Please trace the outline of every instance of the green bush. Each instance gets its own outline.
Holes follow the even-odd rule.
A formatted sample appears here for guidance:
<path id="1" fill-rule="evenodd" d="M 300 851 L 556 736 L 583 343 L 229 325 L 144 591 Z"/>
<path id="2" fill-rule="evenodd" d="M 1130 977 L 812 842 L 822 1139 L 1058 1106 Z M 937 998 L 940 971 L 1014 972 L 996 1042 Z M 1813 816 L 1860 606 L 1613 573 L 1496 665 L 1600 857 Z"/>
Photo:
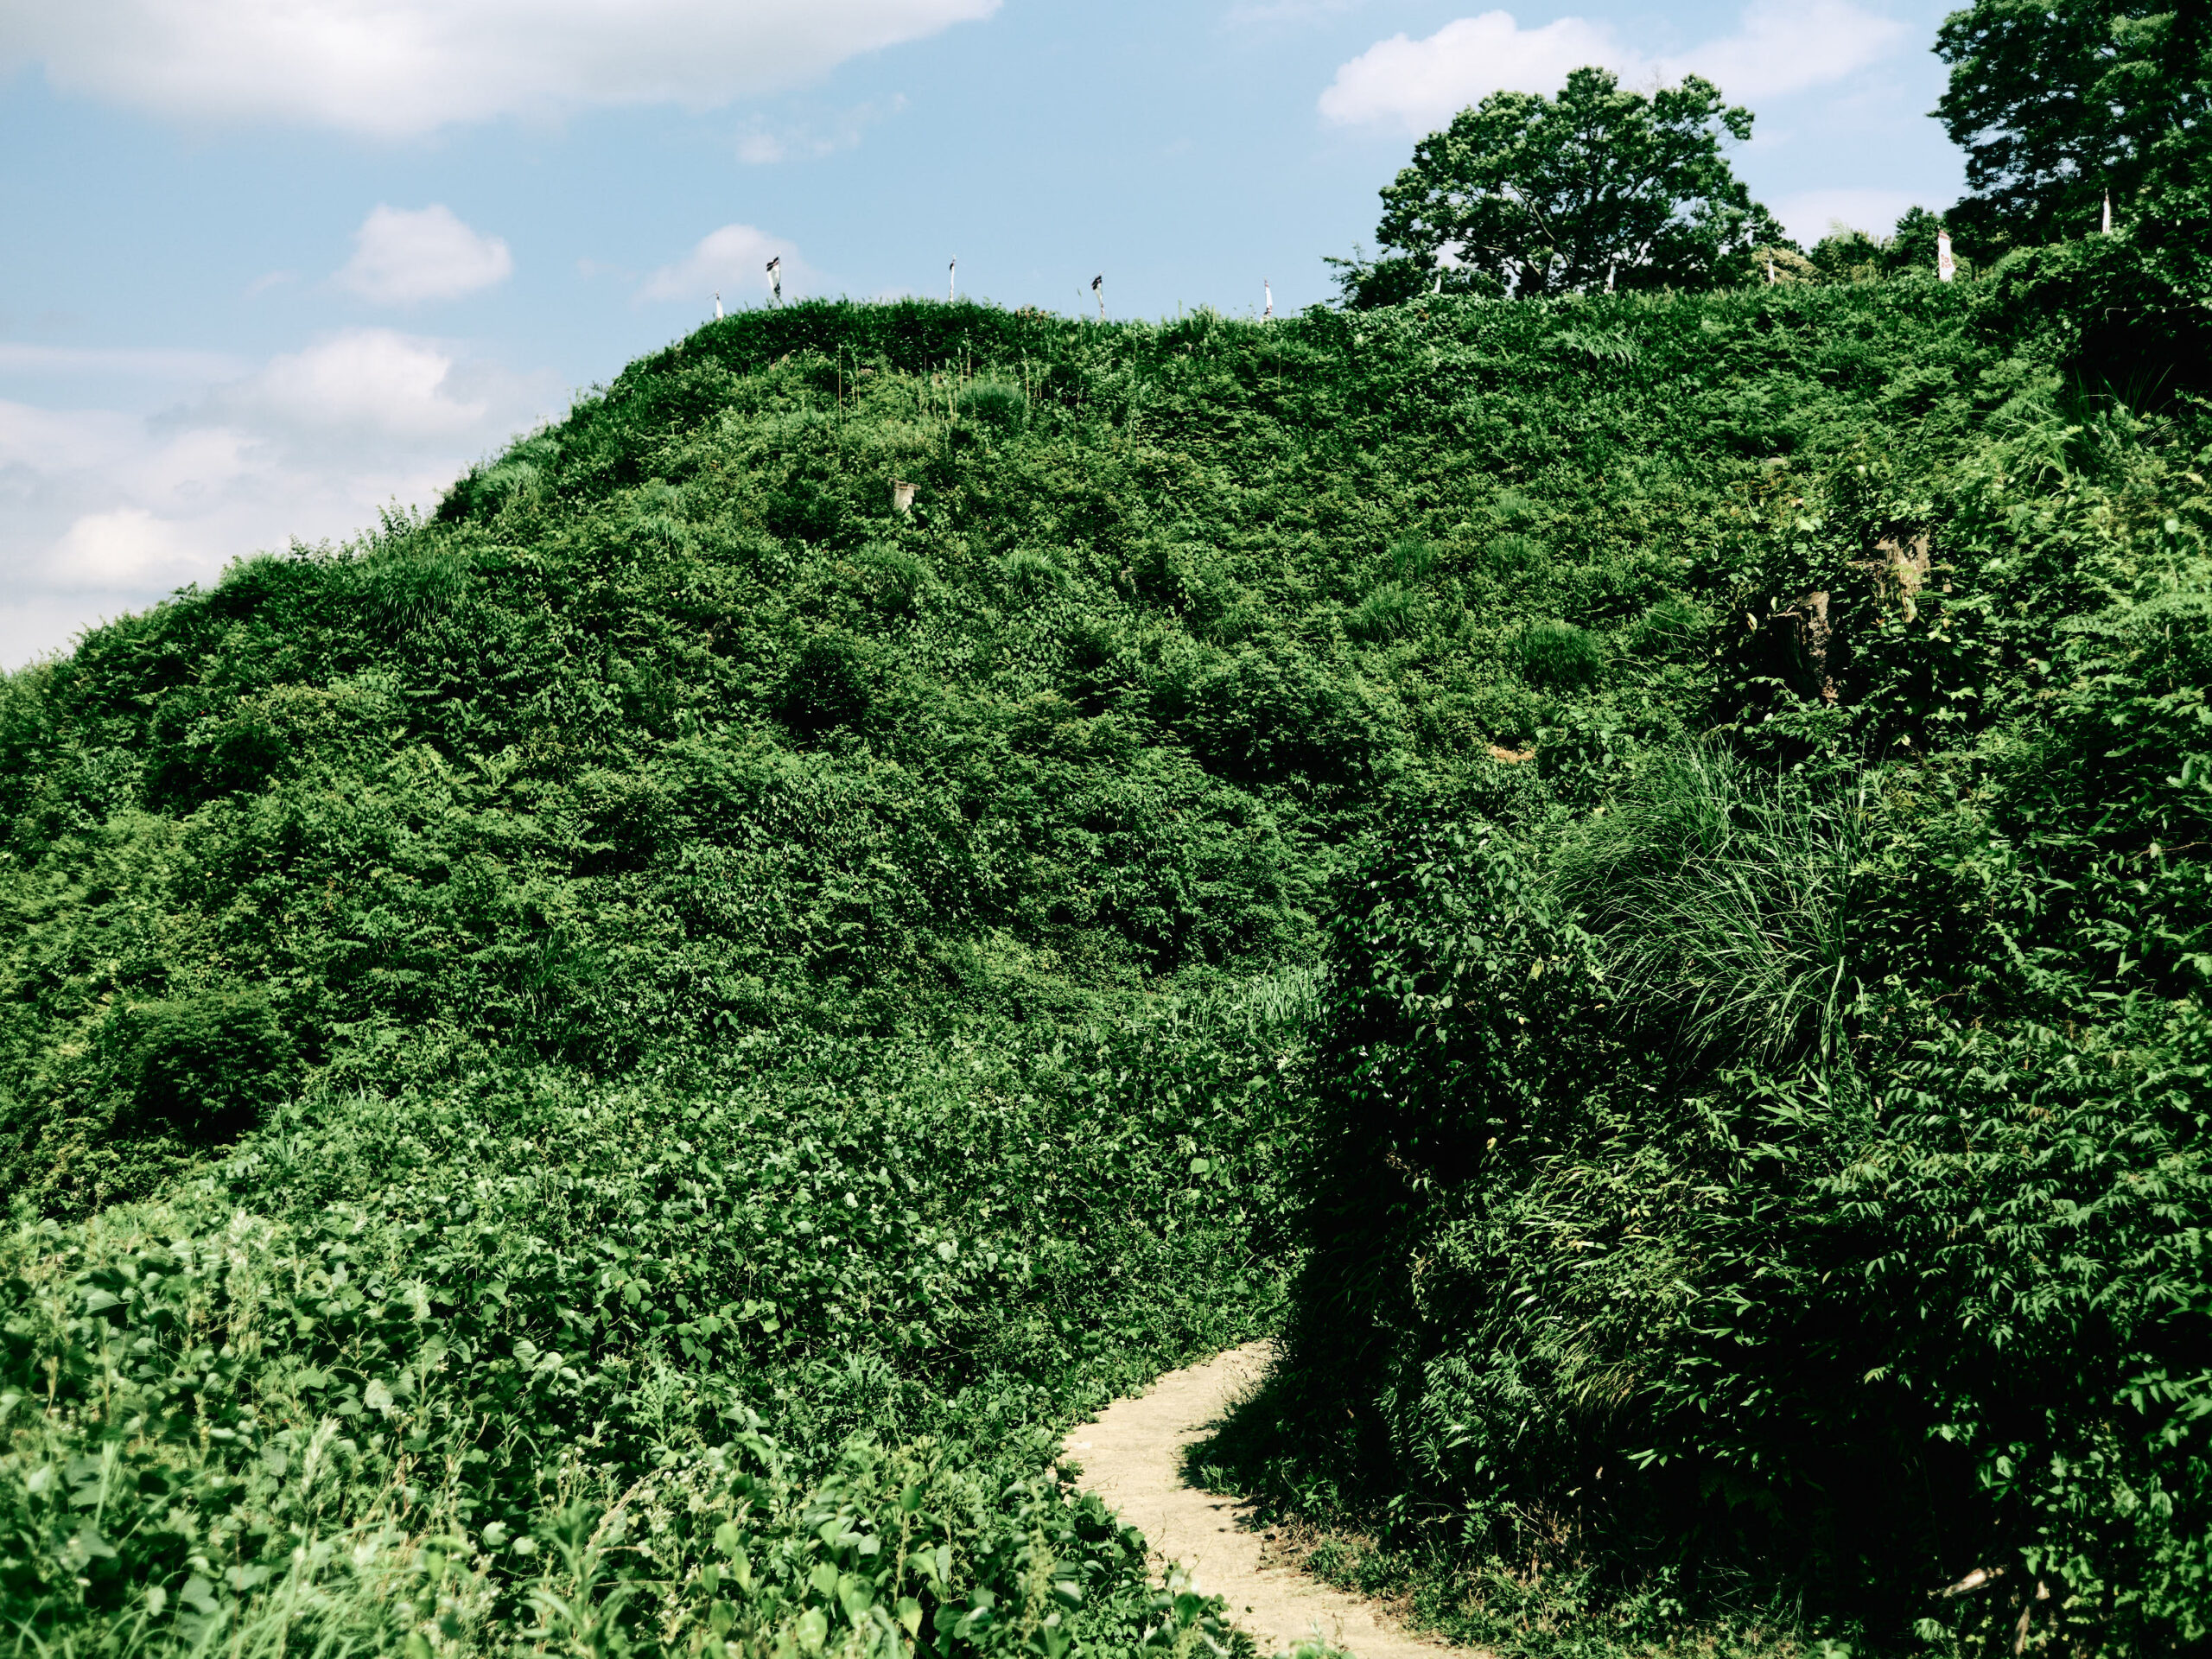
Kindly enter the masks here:
<path id="1" fill-rule="evenodd" d="M 1386 556 L 1386 567 L 1392 579 L 1401 583 L 1416 585 L 1427 581 L 1435 571 L 1438 556 L 1435 545 L 1427 538 L 1420 536 L 1410 536 L 1401 538 L 1391 545 Z"/>
<path id="2" fill-rule="evenodd" d="M 123 1101 L 122 1114 L 133 1130 L 164 1130 L 198 1144 L 227 1142 L 251 1127 L 266 1108 L 286 1096 L 297 1078 L 298 1058 L 264 992 L 256 990 L 216 990 L 175 1000 L 129 1005 L 112 1016 L 107 1042 L 107 1065 Z"/>
<path id="3" fill-rule="evenodd" d="M 1547 557 L 1543 546 L 1535 538 L 1519 532 L 1508 532 L 1491 538 L 1485 553 L 1486 563 L 1494 574 L 1508 577 L 1525 575 L 1541 568 Z"/>
<path id="4" fill-rule="evenodd" d="M 1586 630 L 1559 621 L 1537 622 L 1523 631 L 1516 643 L 1514 661 L 1522 677 L 1537 689 L 1559 693 L 1586 691 L 1596 687 L 1603 675 L 1605 660 L 1605 648 L 1597 636 Z"/>
<path id="5" fill-rule="evenodd" d="M 1649 607 L 1629 632 L 1629 647 L 1638 655 L 1657 661 L 1694 659 L 1704 648 L 1710 621 L 1695 604 L 1679 596 L 1670 596 Z"/>
<path id="6" fill-rule="evenodd" d="M 2090 238 L 2010 253 L 1989 271 L 1978 305 L 1982 325 L 1995 337 L 2033 350 L 2094 385 L 2113 388 L 2136 405 L 2165 404 L 2177 393 L 2202 392 L 2212 385 L 2212 324 L 2206 317 L 2208 274 L 2193 258 L 2177 261 L 2159 248 L 2140 246 L 2132 235 Z"/>

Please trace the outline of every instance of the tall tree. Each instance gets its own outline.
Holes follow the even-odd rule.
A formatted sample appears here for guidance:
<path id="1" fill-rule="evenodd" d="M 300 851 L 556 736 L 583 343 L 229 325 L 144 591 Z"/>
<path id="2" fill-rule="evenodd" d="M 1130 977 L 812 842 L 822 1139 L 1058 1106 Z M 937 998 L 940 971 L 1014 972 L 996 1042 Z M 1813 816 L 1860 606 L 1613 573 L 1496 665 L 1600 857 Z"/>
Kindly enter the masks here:
<path id="1" fill-rule="evenodd" d="M 1967 153 L 1969 195 L 1951 217 L 1989 251 L 2083 235 L 2099 229 L 2107 192 L 2122 222 L 2146 216 L 2176 224 L 2203 214 L 2212 155 L 2212 10 L 2202 0 L 1976 0 L 1941 25 L 1936 50 L 1952 73 L 1936 113 Z"/>
<path id="2" fill-rule="evenodd" d="M 1705 288 L 1752 276 L 1756 247 L 1789 245 L 1777 224 L 1732 172 L 1723 145 L 1748 138 L 1754 118 L 1747 109 L 1726 105 L 1716 86 L 1694 76 L 1649 96 L 1620 89 L 1616 75 L 1598 67 L 1573 70 L 1558 96 L 1496 92 L 1417 144 L 1412 162 L 1382 194 L 1385 209 L 1377 233 L 1384 251 L 1376 261 L 1338 261 L 1347 296 L 1356 303 L 1387 303 L 1440 284 L 1445 289 L 1533 295 L 1614 288 Z"/>

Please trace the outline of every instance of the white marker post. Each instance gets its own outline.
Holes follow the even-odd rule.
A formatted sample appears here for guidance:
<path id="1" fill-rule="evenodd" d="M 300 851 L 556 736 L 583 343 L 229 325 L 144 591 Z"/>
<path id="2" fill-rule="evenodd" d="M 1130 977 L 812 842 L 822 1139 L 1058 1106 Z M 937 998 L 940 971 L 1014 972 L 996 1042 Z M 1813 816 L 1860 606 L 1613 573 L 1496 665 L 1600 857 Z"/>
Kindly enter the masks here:
<path id="1" fill-rule="evenodd" d="M 1948 283 L 1958 281 L 1959 262 L 1951 257 L 1951 233 L 1948 231 L 1937 231 L 1936 234 L 1936 274 Z"/>
<path id="2" fill-rule="evenodd" d="M 714 294 L 715 315 L 716 320 L 721 320 L 724 315 L 722 304 L 718 291 Z"/>
<path id="3" fill-rule="evenodd" d="M 2102 207 L 2101 233 L 2108 238 L 2112 233 L 2113 226 L 2112 207 L 2108 190 L 2104 195 Z"/>
<path id="4" fill-rule="evenodd" d="M 768 261 L 765 268 L 771 280 L 772 302 L 779 307 L 781 297 L 780 255 L 776 255 Z"/>
<path id="5" fill-rule="evenodd" d="M 1097 301 L 1099 310 L 1099 318 L 1102 322 L 1105 320 L 1105 315 L 1103 298 L 1103 273 L 1095 276 L 1090 285 L 1091 290 Z"/>
<path id="6" fill-rule="evenodd" d="M 1272 320 L 1273 312 L 1271 284 L 1263 277 L 1263 296 L 1264 300 L 1263 320 Z"/>
<path id="7" fill-rule="evenodd" d="M 957 256 L 948 263 L 948 303 L 954 302 L 957 297 Z"/>

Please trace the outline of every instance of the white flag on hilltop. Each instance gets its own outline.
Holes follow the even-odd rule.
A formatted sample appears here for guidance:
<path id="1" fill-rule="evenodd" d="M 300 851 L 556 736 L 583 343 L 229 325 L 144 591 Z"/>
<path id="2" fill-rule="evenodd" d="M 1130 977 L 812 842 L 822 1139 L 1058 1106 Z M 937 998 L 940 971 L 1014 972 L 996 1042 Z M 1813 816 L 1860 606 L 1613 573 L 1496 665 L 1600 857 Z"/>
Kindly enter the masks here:
<path id="1" fill-rule="evenodd" d="M 1937 265 L 1940 280 L 1945 283 L 1954 282 L 1956 275 L 1956 264 L 1948 231 L 1939 230 L 1937 238 Z"/>

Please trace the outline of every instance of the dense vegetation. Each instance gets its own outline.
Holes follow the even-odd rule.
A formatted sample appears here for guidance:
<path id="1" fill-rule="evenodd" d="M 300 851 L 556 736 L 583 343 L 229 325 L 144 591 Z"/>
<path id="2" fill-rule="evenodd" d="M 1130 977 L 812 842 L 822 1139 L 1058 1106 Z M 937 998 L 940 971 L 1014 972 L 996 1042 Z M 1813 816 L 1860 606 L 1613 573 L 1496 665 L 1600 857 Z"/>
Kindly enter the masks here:
<path id="1" fill-rule="evenodd" d="M 1718 1604 L 1787 1625 L 1800 1609 L 1869 1638 L 2123 1653 L 2199 1650 L 2212 1634 L 2212 1167 L 2207 1165 L 2212 960 L 2212 570 L 2205 433 L 2186 397 L 2149 420 L 2078 376 L 2089 359 L 2060 353 L 2078 378 L 2029 377 L 1936 474 L 1872 441 L 1852 462 L 1792 483 L 1778 538 L 1745 574 L 1719 646 L 1714 726 L 1700 741 L 1630 757 L 1598 809 L 1567 825 L 1455 815 L 1393 823 L 1339 890 L 1318 1050 L 1293 1364 L 1211 1452 L 1293 1510 L 1365 1522 L 1379 1541 L 1323 1560 L 1370 1585 L 1407 1588 L 1439 1623 L 1487 1641 L 1571 1647 L 1605 1627 L 1630 1637 Z M 2127 253 L 2101 245 L 2014 260 L 1990 279 L 1985 303 L 2017 322 L 2131 270 Z M 2163 341 L 2154 357 L 2168 372 L 2202 349 Z M 2018 359 L 1980 370 L 1985 386 L 2024 370 Z"/>
<path id="2" fill-rule="evenodd" d="M 1999 1564 L 2118 1631 L 2181 1630 L 2202 1592 L 2201 1144 L 2202 465 L 2186 398 L 2141 418 L 2069 378 L 2084 352 L 2160 361 L 2196 324 L 2119 245 L 1948 289 L 1928 280 L 1500 303 L 1455 297 L 1275 322 L 1106 327 L 973 307 L 806 305 L 712 324 L 356 546 L 257 558 L 5 683 L 0 724 L 7 1259 L 0 1590 L 24 1650 L 897 1652 L 1188 1653 L 1214 1637 L 1208 1603 L 1146 1587 L 1140 1542 L 1070 1488 L 1055 1447 L 1073 1415 L 1166 1364 L 1288 1321 L 1297 1343 L 1276 1422 L 1323 1402 L 1353 1429 L 1283 1443 L 1255 1420 L 1250 1462 L 1311 1512 L 1455 1518 L 1453 1570 L 1529 1549 L 1584 1574 L 1592 1632 L 1745 1606 L 1726 1592 L 1842 1567 L 1808 1618 L 1904 1641 L 1942 1576 Z M 1934 1530 L 1838 1541 L 1855 1501 L 1812 1452 L 1927 1471 Z M 1961 1218 L 1976 1179 L 2018 1216 Z M 1578 1505 L 1586 1461 L 1626 1496 Z"/>

